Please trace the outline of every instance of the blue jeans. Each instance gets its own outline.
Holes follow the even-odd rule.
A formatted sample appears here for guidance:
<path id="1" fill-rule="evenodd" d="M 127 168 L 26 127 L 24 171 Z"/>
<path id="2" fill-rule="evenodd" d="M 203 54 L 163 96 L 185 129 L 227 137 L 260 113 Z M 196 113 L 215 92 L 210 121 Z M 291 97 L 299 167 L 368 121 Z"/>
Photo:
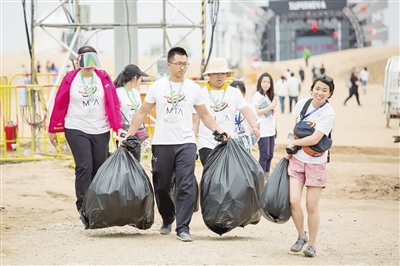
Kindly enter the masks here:
<path id="1" fill-rule="evenodd" d="M 280 105 L 281 109 L 281 112 L 284 113 L 284 106 L 285 108 L 284 103 L 285 97 L 283 96 L 279 96 Z"/>
<path id="2" fill-rule="evenodd" d="M 289 109 L 291 114 L 292 110 L 292 103 L 294 100 L 294 105 L 296 105 L 298 101 L 298 96 L 289 96 Z"/>

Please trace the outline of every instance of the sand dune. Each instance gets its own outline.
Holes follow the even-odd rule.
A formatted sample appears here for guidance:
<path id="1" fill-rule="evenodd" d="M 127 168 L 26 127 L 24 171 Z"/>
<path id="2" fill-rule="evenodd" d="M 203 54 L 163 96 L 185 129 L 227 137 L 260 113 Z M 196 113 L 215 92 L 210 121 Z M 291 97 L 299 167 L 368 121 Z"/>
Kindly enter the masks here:
<path id="1" fill-rule="evenodd" d="M 336 79 L 340 80 L 344 80 L 349 70 L 353 67 L 361 68 L 367 66 L 370 71 L 370 83 L 377 84 L 383 83 L 383 77 L 381 74 L 385 67 L 387 59 L 393 55 L 400 55 L 400 47 L 368 47 L 360 49 L 351 49 L 322 55 L 312 56 L 309 63 L 309 70 L 313 64 L 318 68 L 324 63 L 327 73 Z M 15 53 L 11 54 L 0 54 L 0 68 L 1 76 L 11 76 L 22 71 L 21 65 L 25 64 L 29 71 L 30 68 L 30 58 L 28 53 Z M 267 62 L 262 62 L 262 71 L 270 71 L 276 78 L 288 68 L 297 74 L 300 66 L 305 66 L 303 59 L 297 59 L 271 63 Z M 65 57 L 65 53 L 53 54 L 46 54 L 40 53 L 35 55 L 36 61 L 39 61 L 42 67 L 42 72 L 45 71 L 45 65 L 47 61 L 54 62 L 59 68 L 62 64 Z M 115 74 L 114 63 L 114 59 L 113 55 L 107 54 L 100 54 L 100 60 L 104 68 L 111 74 Z M 191 65 L 188 69 L 187 75 L 192 76 L 200 76 L 200 58 L 189 58 Z M 154 56 L 140 56 L 138 65 L 142 68 L 147 68 L 158 58 Z M 252 72 L 249 62 L 249 60 L 244 60 L 242 72 L 245 74 L 245 78 Z M 149 74 L 156 75 L 156 67 L 152 66 L 148 71 Z M 311 71 L 307 71 L 306 76 L 310 76 Z"/>

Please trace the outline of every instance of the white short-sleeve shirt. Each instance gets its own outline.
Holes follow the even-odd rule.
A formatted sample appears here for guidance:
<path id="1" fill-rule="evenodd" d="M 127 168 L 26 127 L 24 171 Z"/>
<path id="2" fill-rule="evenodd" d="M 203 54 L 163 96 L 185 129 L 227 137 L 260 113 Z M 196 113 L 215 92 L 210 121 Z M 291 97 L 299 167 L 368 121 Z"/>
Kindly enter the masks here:
<path id="1" fill-rule="evenodd" d="M 315 123 L 315 129 L 323 133 L 328 136 L 331 131 L 333 127 L 335 117 L 335 113 L 332 107 L 328 102 L 323 107 L 319 109 L 306 118 L 305 120 L 312 121 Z M 299 160 L 306 163 L 311 163 L 318 164 L 323 163 L 327 161 L 327 151 L 322 156 L 318 157 L 312 157 L 308 155 L 301 149 L 293 156 Z M 307 101 L 311 98 L 309 97 L 302 99 L 295 106 L 293 111 L 293 115 L 299 118 L 301 112 L 303 107 Z M 315 108 L 310 104 L 305 114 L 312 112 Z"/>
<path id="2" fill-rule="evenodd" d="M 228 86 L 224 95 L 224 90 L 208 90 L 207 87 L 202 88 L 201 95 L 203 99 L 208 110 L 214 118 L 216 122 L 223 131 L 232 135 L 234 134 L 235 124 L 235 116 L 237 111 L 248 105 L 244 99 L 241 93 L 238 89 Z M 215 148 L 218 142 L 214 140 L 214 136 L 212 135 L 212 131 L 206 127 L 202 121 L 200 120 L 199 130 L 198 135 L 198 149 L 204 148 L 208 148 L 212 149 Z"/>
<path id="3" fill-rule="evenodd" d="M 184 79 L 183 83 L 170 82 L 169 77 L 165 77 L 155 82 L 150 86 L 145 98 L 146 103 L 156 103 L 156 116 L 155 129 L 152 144 L 159 145 L 172 145 L 188 143 L 195 143 L 195 136 L 193 130 L 192 117 L 194 105 L 200 105 L 204 104 L 201 98 L 201 87 L 189 79 Z"/>
<path id="4" fill-rule="evenodd" d="M 276 122 L 275 114 L 273 111 L 267 118 L 264 114 L 260 116 L 258 116 L 260 123 L 260 138 L 267 137 L 275 136 Z M 257 91 L 253 94 L 252 100 L 252 104 L 255 106 L 259 106 L 261 102 L 266 101 L 271 104 L 271 102 L 268 97 L 269 96 L 263 95 Z"/>
<path id="5" fill-rule="evenodd" d="M 131 121 L 135 114 L 137 110 L 141 105 L 141 99 L 140 94 L 138 90 L 133 88 L 130 92 L 123 87 L 118 87 L 116 90 L 121 107 L 121 111 L 123 115 L 123 121 L 126 125 L 126 123 L 130 124 Z"/>
<path id="6" fill-rule="evenodd" d="M 88 134 L 102 134 L 108 132 L 110 128 L 109 122 L 105 107 L 105 98 L 104 89 L 100 79 L 94 72 L 93 74 L 93 78 L 83 78 L 79 72 L 72 82 L 70 90 L 70 100 L 66 117 L 65 118 L 65 128 L 79 130 Z"/>

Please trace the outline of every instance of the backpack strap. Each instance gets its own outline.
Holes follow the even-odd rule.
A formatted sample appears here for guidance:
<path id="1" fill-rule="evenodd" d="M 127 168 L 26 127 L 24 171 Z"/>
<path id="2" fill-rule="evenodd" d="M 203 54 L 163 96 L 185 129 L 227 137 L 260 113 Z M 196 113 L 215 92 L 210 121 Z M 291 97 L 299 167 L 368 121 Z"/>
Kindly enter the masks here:
<path id="1" fill-rule="evenodd" d="M 308 108 L 310 105 L 312 101 L 312 98 L 308 99 L 310 100 L 307 100 L 302 109 L 300 113 L 300 121 L 303 120 Z"/>

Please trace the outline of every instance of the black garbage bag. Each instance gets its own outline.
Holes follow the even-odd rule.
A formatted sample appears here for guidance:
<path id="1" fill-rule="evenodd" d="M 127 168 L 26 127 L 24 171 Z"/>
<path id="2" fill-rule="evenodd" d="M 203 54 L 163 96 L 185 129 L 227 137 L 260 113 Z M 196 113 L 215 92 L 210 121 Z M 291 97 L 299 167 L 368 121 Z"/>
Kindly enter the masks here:
<path id="1" fill-rule="evenodd" d="M 251 223 L 256 224 L 260 219 L 258 203 L 264 184 L 264 173 L 258 162 L 239 144 L 232 139 L 228 139 L 227 143 L 221 143 L 210 153 L 205 166 L 200 184 L 200 202 L 203 219 L 207 227 L 212 231 L 220 235 L 226 233 L 239 226 L 243 227 Z"/>
<path id="2" fill-rule="evenodd" d="M 154 194 L 152 186 L 146 173 L 138 161 L 136 160 L 131 152 L 139 149 L 141 144 L 139 140 L 133 136 L 129 136 L 126 141 L 122 142 L 127 146 L 120 146 L 100 167 L 85 196 L 81 211 L 81 219 L 84 224 L 86 229 L 94 229 L 115 226 L 119 226 L 130 225 L 143 230 L 150 228 L 154 222 Z"/>
<path id="3" fill-rule="evenodd" d="M 268 179 L 261 196 L 259 202 L 260 211 L 263 217 L 272 222 L 280 224 L 287 222 L 291 216 L 289 184 L 288 165 L 289 161 L 285 158 L 282 158 L 272 172 Z"/>

